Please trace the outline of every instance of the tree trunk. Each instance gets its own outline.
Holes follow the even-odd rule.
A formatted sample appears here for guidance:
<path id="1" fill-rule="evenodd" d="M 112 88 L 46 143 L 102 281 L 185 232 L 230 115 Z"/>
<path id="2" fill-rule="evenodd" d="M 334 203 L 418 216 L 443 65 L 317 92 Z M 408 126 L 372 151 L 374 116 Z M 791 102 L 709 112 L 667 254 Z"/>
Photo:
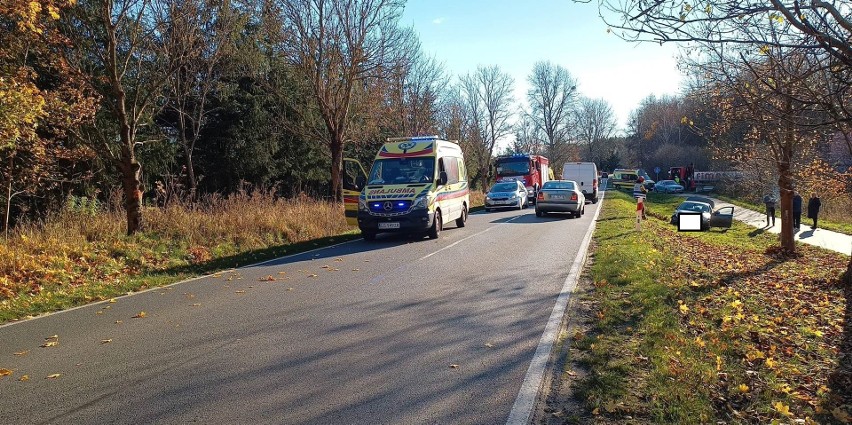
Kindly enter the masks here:
<path id="1" fill-rule="evenodd" d="M 197 187 L 197 182 L 194 170 L 193 162 L 192 151 L 187 140 L 183 140 L 182 142 L 185 154 L 185 164 L 186 168 L 189 191 L 189 196 L 190 202 L 194 203 L 196 199 Z"/>
<path id="2" fill-rule="evenodd" d="M 779 174 L 778 181 L 780 192 L 781 227 L 780 242 L 782 250 L 788 254 L 795 253 L 796 249 L 792 226 L 792 196 L 793 192 L 792 177 L 790 166 L 792 158 L 792 150 L 790 146 L 790 142 L 786 142 L 781 149 L 779 161 L 777 161 L 777 166 Z"/>
<path id="3" fill-rule="evenodd" d="M 143 225 L 142 204 L 142 185 L 140 177 L 141 173 L 141 166 L 136 160 L 133 151 L 126 145 L 122 146 L 120 163 L 119 167 L 122 174 L 122 182 L 125 198 L 125 206 L 127 222 L 127 235 L 131 235 L 141 230 Z"/>
<path id="4" fill-rule="evenodd" d="M 342 176 L 342 162 L 344 146 L 342 135 L 337 134 L 333 134 L 330 146 L 331 156 L 331 183 L 332 199 L 335 204 L 339 204 L 343 202 L 341 186 Z"/>

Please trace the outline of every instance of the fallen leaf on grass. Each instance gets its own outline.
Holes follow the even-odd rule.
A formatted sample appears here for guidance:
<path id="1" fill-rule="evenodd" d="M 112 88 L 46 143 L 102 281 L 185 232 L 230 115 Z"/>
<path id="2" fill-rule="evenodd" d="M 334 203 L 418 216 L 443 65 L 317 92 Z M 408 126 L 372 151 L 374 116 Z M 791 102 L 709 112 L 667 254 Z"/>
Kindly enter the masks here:
<path id="1" fill-rule="evenodd" d="M 772 405 L 775 409 L 777 411 L 781 414 L 789 417 L 793 415 L 790 411 L 790 406 L 786 405 L 779 401 L 772 404 Z"/>
<path id="2" fill-rule="evenodd" d="M 595 408 L 594 410 L 593 408 L 592 414 L 594 415 L 598 415 L 600 414 L 600 410 L 599 408 Z"/>
<path id="3" fill-rule="evenodd" d="M 748 392 L 749 392 L 750 388 L 745 384 L 740 384 L 737 389 L 738 389 L 739 392 L 744 394 Z"/>
<path id="4" fill-rule="evenodd" d="M 26 355 L 29 351 L 30 350 L 26 350 L 24 351 L 12 353 L 16 356 L 21 356 Z"/>
<path id="5" fill-rule="evenodd" d="M 0 378 L 12 375 L 13 372 L 11 370 L 7 369 L 0 369 Z"/>
<path id="6" fill-rule="evenodd" d="M 62 375 L 58 373 L 56 373 L 47 376 L 46 379 L 55 379 L 60 377 Z"/>
<path id="7" fill-rule="evenodd" d="M 145 311 L 140 311 L 140 312 L 133 316 L 131 317 L 134 318 L 144 318 L 147 316 Z"/>
<path id="8" fill-rule="evenodd" d="M 28 381 L 30 379 L 28 375 L 22 375 L 18 380 L 18 381 L 23 382 Z"/>
<path id="9" fill-rule="evenodd" d="M 102 341 L 101 339 L 101 344 L 105 344 L 110 343 L 114 340 L 110 339 L 103 339 Z"/>

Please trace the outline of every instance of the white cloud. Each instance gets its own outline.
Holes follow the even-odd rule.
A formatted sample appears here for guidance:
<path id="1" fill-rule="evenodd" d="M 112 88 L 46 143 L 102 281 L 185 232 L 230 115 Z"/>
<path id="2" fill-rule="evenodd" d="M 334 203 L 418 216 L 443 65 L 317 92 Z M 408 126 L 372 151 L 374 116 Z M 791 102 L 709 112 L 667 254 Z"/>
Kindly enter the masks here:
<path id="1" fill-rule="evenodd" d="M 435 19 L 432 21 L 433 24 L 438 25 L 442 24 L 445 20 L 445 18 L 444 17 L 440 17 Z"/>

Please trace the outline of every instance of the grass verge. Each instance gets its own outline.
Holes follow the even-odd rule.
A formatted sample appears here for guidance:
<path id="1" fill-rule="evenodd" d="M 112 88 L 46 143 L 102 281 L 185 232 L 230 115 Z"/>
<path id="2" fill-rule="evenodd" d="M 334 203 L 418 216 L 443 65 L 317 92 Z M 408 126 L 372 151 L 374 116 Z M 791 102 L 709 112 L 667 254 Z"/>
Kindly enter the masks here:
<path id="1" fill-rule="evenodd" d="M 166 208 L 145 208 L 145 230 L 132 236 L 124 235 L 124 215 L 120 212 L 65 210 L 41 222 L 17 226 L 7 241 L 0 240 L 0 323 L 23 319 L 145 289 L 169 284 L 196 276 L 259 262 L 361 237 L 360 232 L 347 226 L 341 206 L 309 199 L 286 200 L 277 198 L 270 192 L 257 191 L 253 193 L 239 193 L 228 198 L 210 197 L 195 205 L 173 204 Z M 475 191 L 471 196 L 473 208 L 483 203 L 484 195 Z"/>
<path id="2" fill-rule="evenodd" d="M 591 271 L 596 309 L 593 327 L 586 334 L 576 336 L 575 343 L 581 354 L 575 360 L 590 371 L 577 385 L 576 397 L 584 401 L 595 422 L 684 423 L 738 423 L 841 422 L 852 420 L 852 331 L 847 320 L 852 314 L 839 278 L 846 264 L 846 256 L 799 244 L 802 256 L 788 259 L 775 254 L 775 239 L 737 222 L 726 232 L 679 233 L 668 223 L 669 215 L 680 199 L 662 195 L 651 195 L 648 205 L 649 219 L 642 223 L 642 232 L 634 230 L 635 202 L 625 193 L 610 190 L 595 233 L 597 248 Z"/>

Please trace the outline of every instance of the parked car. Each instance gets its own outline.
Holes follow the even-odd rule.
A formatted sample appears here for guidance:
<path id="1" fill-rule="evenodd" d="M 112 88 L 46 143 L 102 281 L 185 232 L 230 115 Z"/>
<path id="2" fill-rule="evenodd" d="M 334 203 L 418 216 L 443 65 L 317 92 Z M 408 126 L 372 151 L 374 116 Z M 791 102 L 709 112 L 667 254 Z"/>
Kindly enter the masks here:
<path id="1" fill-rule="evenodd" d="M 578 185 L 575 181 L 565 180 L 555 180 L 544 183 L 539 192 L 535 207 L 536 216 L 541 217 L 551 212 L 566 212 L 575 217 L 579 217 L 584 213 L 586 200 Z"/>
<path id="2" fill-rule="evenodd" d="M 712 227 L 730 228 L 732 224 L 734 206 L 723 207 L 715 212 L 712 205 L 710 204 L 693 200 L 687 200 L 680 204 L 674 212 L 671 218 L 671 224 L 679 225 L 680 214 L 701 214 L 701 230 L 707 231 Z"/>
<path id="3" fill-rule="evenodd" d="M 494 184 L 486 195 L 485 202 L 485 210 L 490 211 L 495 208 L 511 208 L 524 209 L 528 204 L 528 196 L 527 191 L 522 182 L 518 181 L 506 181 Z"/>
<path id="4" fill-rule="evenodd" d="M 681 193 L 684 191 L 684 187 L 673 180 L 664 180 L 657 182 L 654 186 L 654 191 L 662 193 Z"/>

